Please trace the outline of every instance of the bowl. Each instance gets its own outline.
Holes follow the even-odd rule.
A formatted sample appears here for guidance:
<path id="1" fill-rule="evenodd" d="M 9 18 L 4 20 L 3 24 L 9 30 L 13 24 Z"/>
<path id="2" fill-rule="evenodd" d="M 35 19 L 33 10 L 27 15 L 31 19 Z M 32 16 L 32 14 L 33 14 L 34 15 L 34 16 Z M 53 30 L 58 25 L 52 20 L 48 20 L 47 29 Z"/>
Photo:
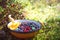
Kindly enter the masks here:
<path id="1" fill-rule="evenodd" d="M 8 25 L 7 27 L 9 31 L 13 36 L 17 37 L 17 38 L 24 38 L 25 39 L 25 38 L 31 38 L 38 34 L 38 31 L 41 29 L 41 23 L 32 20 L 15 20 L 15 21 L 21 22 L 21 24 L 24 24 L 26 26 L 25 24 L 29 24 L 30 27 L 32 24 L 35 24 L 35 26 L 34 27 L 36 27 L 36 29 L 35 30 L 30 29 L 29 31 L 26 32 L 26 31 L 21 31 L 21 30 L 19 31 L 19 30 L 17 30 L 20 26 L 16 30 L 12 30 L 8 28 Z M 11 22 L 7 24 L 10 24 Z M 30 23 L 30 24 L 29 23 Z M 25 28 L 26 28 L 26 27 Z M 32 28 L 32 27 L 31 27 Z"/>

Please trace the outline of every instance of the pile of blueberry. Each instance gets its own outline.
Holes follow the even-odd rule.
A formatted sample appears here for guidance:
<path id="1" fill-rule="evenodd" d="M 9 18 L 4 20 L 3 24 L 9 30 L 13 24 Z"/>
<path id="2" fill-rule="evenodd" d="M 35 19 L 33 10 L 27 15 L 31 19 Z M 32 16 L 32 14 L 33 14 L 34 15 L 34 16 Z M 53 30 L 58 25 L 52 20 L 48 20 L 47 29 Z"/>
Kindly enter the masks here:
<path id="1" fill-rule="evenodd" d="M 29 32 L 36 31 L 40 29 L 40 26 L 39 25 L 41 24 L 33 22 L 27 22 L 29 21 L 25 22 L 22 22 L 20 26 L 16 29 L 16 31 L 23 32 Z"/>

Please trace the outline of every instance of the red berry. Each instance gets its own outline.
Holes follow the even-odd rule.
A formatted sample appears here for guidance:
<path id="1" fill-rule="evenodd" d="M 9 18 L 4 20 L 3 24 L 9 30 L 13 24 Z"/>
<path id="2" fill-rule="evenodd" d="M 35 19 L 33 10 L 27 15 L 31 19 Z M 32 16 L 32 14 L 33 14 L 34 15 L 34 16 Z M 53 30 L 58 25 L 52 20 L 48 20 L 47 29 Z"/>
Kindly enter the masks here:
<path id="1" fill-rule="evenodd" d="M 29 31 L 25 29 L 24 32 L 29 32 Z"/>
<path id="2" fill-rule="evenodd" d="M 25 28 L 28 30 L 32 29 L 28 26 Z"/>

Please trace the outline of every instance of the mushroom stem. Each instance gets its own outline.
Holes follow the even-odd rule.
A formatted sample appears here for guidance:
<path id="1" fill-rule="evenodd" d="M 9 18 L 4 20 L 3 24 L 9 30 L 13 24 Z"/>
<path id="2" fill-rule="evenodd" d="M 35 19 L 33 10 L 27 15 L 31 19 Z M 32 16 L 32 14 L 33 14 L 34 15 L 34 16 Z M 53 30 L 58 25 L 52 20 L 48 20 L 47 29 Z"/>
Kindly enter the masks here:
<path id="1" fill-rule="evenodd" d="M 11 16 L 10 14 L 8 17 L 12 23 L 13 21 L 14 23 L 14 20 Z"/>

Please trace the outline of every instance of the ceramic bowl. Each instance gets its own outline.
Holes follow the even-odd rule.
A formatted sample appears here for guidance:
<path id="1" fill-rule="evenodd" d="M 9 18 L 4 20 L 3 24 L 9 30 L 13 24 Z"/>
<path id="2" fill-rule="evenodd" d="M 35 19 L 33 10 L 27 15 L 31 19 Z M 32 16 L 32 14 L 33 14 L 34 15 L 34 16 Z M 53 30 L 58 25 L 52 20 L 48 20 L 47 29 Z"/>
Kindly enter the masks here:
<path id="1" fill-rule="evenodd" d="M 29 38 L 33 37 L 38 34 L 38 32 L 41 28 L 41 23 L 35 21 L 29 20 L 14 20 L 22 23 L 22 22 L 26 22 L 26 23 L 28 22 L 32 22 L 36 24 L 38 27 L 39 25 L 39 29 L 33 31 L 27 32 L 22 32 L 14 30 L 11 30 L 7 27 L 8 28 L 10 33 L 14 36 L 18 38 Z M 8 24 L 9 24 L 9 23 L 8 22 Z"/>

